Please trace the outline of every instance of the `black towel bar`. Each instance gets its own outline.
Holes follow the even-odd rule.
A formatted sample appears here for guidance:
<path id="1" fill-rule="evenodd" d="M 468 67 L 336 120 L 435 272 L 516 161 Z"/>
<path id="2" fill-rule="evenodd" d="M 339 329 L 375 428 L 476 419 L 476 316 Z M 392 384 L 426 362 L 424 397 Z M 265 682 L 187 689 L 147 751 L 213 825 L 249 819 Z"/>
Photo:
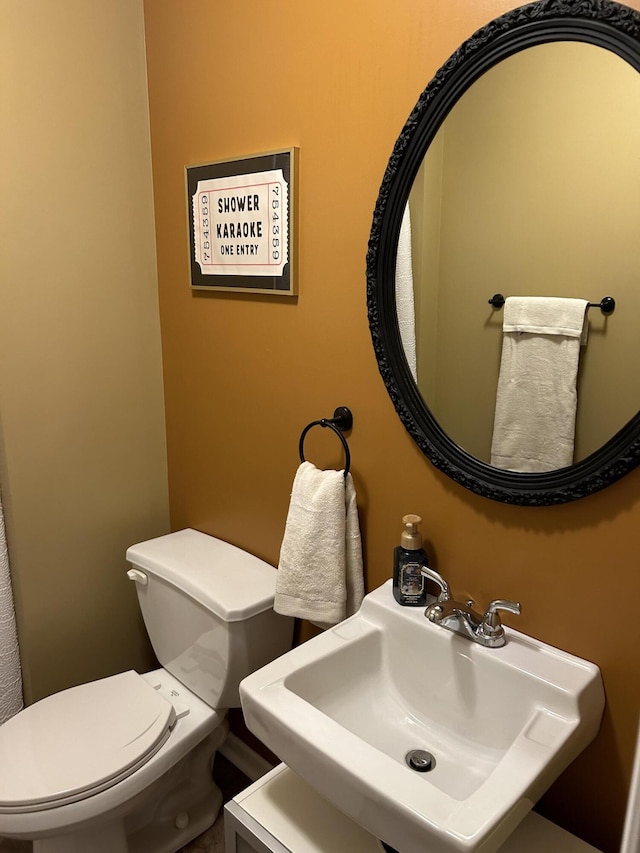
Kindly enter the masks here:
<path id="1" fill-rule="evenodd" d="M 309 430 L 315 426 L 328 427 L 336 434 L 342 443 L 346 459 L 345 458 L 344 477 L 346 478 L 349 472 L 351 458 L 348 444 L 346 439 L 342 433 L 351 430 L 353 423 L 353 417 L 351 411 L 346 406 L 342 406 L 335 409 L 333 418 L 327 419 L 325 418 L 311 422 L 304 429 L 301 434 L 299 442 L 299 456 L 301 462 L 305 462 L 304 451 L 304 440 Z"/>
<path id="2" fill-rule="evenodd" d="M 589 308 L 593 307 L 600 308 L 603 314 L 608 315 L 612 314 L 614 311 L 616 306 L 615 299 L 610 296 L 605 296 L 598 303 L 589 302 L 587 306 Z M 504 306 L 506 300 L 502 294 L 497 293 L 487 301 L 494 309 L 499 310 Z"/>

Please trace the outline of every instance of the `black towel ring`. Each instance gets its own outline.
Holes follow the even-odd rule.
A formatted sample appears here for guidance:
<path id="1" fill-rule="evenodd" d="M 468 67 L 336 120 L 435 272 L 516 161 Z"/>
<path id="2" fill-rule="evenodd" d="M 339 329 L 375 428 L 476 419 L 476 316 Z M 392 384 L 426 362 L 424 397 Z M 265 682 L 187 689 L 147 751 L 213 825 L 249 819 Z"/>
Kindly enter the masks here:
<path id="1" fill-rule="evenodd" d="M 301 434 L 299 442 L 299 456 L 301 462 L 305 462 L 304 451 L 304 440 L 309 430 L 315 426 L 328 427 L 336 434 L 342 443 L 345 454 L 345 458 L 344 477 L 346 478 L 350 469 L 350 453 L 348 443 L 342 432 L 350 430 L 353 424 L 353 417 L 351 412 L 346 406 L 336 408 L 334 415 L 330 420 L 325 418 L 311 422 L 304 429 Z"/>

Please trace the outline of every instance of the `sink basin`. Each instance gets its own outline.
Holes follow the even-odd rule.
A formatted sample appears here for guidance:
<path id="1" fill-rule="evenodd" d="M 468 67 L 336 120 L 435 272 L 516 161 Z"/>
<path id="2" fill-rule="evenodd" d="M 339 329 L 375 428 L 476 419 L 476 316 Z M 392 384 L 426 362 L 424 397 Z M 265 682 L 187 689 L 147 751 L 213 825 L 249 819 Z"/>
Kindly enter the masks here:
<path id="1" fill-rule="evenodd" d="M 394 600 L 390 581 L 366 596 L 358 613 L 245 678 L 239 688 L 247 726 L 286 764 L 347 815 L 401 853 L 443 853 L 497 850 L 552 782 L 597 734 L 604 705 L 604 693 L 598 667 L 506 627 L 507 645 L 497 649 L 485 648 L 426 620 L 423 608 L 402 607 Z M 428 751 L 436 761 L 428 772 L 411 769 L 405 756 L 413 749 Z"/>

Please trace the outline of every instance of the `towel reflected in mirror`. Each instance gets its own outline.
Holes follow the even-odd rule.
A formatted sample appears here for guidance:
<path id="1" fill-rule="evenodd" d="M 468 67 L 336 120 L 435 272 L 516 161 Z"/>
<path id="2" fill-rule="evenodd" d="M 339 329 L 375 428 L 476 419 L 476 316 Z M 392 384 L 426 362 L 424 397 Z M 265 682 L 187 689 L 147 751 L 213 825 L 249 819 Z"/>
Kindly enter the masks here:
<path id="1" fill-rule="evenodd" d="M 586 315 L 588 304 L 586 300 L 554 297 L 507 297 L 504 308 L 503 342 L 497 394 L 490 465 L 506 470 L 521 472 L 545 472 L 573 465 L 577 403 L 576 385 L 581 343 L 586 343 Z"/>

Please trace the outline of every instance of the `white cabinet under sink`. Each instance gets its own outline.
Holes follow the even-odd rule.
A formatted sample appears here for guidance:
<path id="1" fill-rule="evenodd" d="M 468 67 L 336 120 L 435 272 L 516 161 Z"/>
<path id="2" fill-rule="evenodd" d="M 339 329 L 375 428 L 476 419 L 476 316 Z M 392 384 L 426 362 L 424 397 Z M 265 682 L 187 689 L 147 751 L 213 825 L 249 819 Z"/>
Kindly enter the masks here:
<path id="1" fill-rule="evenodd" d="M 224 817 L 226 853 L 384 853 L 384 849 L 377 839 L 325 800 L 283 763 L 274 769 L 226 804 Z M 501 848 L 498 853 L 539 853 L 544 850 L 560 853 L 599 853 L 596 849 L 536 814 L 530 813 Z"/>

